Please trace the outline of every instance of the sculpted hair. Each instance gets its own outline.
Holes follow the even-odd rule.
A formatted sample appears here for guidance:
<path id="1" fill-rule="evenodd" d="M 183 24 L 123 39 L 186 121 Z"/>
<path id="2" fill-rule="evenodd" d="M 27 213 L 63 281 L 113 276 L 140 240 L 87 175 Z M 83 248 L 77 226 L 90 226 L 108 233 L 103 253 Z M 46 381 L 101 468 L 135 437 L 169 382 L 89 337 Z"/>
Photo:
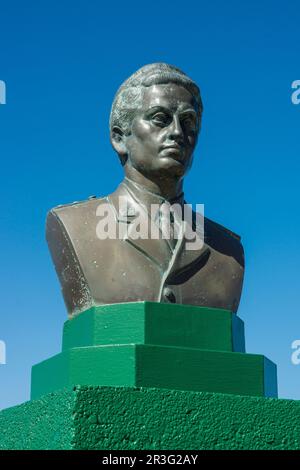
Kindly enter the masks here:
<path id="1" fill-rule="evenodd" d="M 195 101 L 195 107 L 198 117 L 198 130 L 199 130 L 203 108 L 200 91 L 197 85 L 182 71 L 177 67 L 164 63 L 154 63 L 142 67 L 132 75 L 121 85 L 116 94 L 113 102 L 110 117 L 110 131 L 115 126 L 120 127 L 125 134 L 129 135 L 131 131 L 131 124 L 135 114 L 141 103 L 142 97 L 143 87 L 148 87 L 155 85 L 173 83 L 182 86 L 190 92 Z"/>

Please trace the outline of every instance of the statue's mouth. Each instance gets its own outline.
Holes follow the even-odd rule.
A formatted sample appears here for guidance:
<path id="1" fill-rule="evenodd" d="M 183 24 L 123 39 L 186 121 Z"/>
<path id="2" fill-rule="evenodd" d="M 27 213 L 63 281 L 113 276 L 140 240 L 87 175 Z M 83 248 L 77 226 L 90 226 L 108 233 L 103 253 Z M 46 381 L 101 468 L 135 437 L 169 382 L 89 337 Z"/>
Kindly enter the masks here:
<path id="1" fill-rule="evenodd" d="M 179 145 L 173 144 L 175 145 L 166 146 L 162 147 L 160 152 L 164 157 L 168 156 L 177 160 L 181 162 L 183 160 L 184 156 L 184 147 Z"/>
<path id="2" fill-rule="evenodd" d="M 162 146 L 162 150 L 169 149 L 178 150 L 182 150 L 183 148 L 183 146 L 177 143 L 173 143 L 173 144 Z"/>

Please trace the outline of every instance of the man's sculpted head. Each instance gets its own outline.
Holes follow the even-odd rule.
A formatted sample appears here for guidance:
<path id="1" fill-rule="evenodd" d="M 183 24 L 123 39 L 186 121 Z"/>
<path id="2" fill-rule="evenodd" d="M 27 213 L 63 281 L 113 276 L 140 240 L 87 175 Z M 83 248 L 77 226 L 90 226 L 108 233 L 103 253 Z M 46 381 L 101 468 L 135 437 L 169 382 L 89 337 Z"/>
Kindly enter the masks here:
<path id="1" fill-rule="evenodd" d="M 201 116 L 203 108 L 199 88 L 189 77 L 176 67 L 163 63 L 155 63 L 143 67 L 136 72 L 123 83 L 116 94 L 112 107 L 110 118 L 111 141 L 114 148 L 117 152 L 123 165 L 130 165 L 146 176 L 171 175 L 179 177 L 184 175 L 192 163 L 192 155 L 196 144 L 201 122 Z"/>

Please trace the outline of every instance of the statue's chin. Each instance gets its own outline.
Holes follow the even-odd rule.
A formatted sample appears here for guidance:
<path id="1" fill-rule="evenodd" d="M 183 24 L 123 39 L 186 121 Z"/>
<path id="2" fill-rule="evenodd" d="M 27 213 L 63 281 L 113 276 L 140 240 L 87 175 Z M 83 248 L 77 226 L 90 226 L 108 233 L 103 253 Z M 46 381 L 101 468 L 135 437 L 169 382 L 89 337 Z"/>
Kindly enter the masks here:
<path id="1" fill-rule="evenodd" d="M 160 169 L 160 173 L 166 174 L 166 176 L 182 176 L 184 175 L 186 171 L 186 167 L 185 162 L 182 161 L 178 156 L 179 155 L 170 155 L 160 159 L 159 165 Z"/>
<path id="2" fill-rule="evenodd" d="M 177 161 L 170 158 L 162 160 L 159 165 L 155 166 L 155 168 L 147 169 L 147 171 L 142 171 L 143 175 L 147 178 L 152 180 L 157 179 L 161 180 L 166 179 L 174 178 L 176 180 L 181 177 L 185 176 L 186 169 L 183 163 Z"/>
<path id="3" fill-rule="evenodd" d="M 166 156 L 161 156 L 155 160 L 154 159 L 149 167 L 148 163 L 135 161 L 135 162 L 129 161 L 127 164 L 127 172 L 130 174 L 132 170 L 138 172 L 146 178 L 153 181 L 158 180 L 174 178 L 174 180 L 178 180 L 178 178 L 182 178 L 185 174 L 187 170 L 186 163 L 181 160 L 178 155 L 170 155 Z"/>

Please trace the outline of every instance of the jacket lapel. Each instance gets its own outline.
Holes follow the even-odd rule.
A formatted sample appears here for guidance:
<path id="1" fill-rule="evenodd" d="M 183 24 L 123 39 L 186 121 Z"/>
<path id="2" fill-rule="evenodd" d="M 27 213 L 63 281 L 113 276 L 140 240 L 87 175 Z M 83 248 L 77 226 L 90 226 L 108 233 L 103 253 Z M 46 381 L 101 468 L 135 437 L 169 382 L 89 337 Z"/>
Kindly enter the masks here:
<path id="1" fill-rule="evenodd" d="M 172 265 L 169 270 L 167 278 L 167 282 L 171 284 L 180 284 L 187 281 L 191 277 L 203 267 L 205 266 L 210 256 L 211 251 L 205 240 L 204 231 L 204 225 L 199 226 L 195 224 L 195 219 L 196 215 L 194 212 L 191 217 L 187 221 L 183 221 L 182 232 L 182 237 L 179 239 Z M 193 238 L 190 237 L 194 234 Z"/>
<path id="2" fill-rule="evenodd" d="M 122 240 L 131 245 L 158 266 L 162 273 L 166 274 L 166 281 L 170 284 L 180 284 L 186 281 L 206 264 L 209 258 L 211 250 L 205 241 L 202 231 L 195 223 L 195 214 L 187 221 L 183 221 L 181 227 L 181 233 L 174 252 L 172 252 L 168 243 L 165 239 L 151 237 L 151 233 L 156 233 L 157 229 L 155 222 L 151 220 L 151 216 L 131 194 L 122 183 L 114 193 L 109 196 L 109 200 L 114 205 L 119 232 L 123 234 Z M 146 237 L 137 236 L 137 231 L 145 226 L 148 227 L 147 233 L 142 232 Z M 192 232 L 195 234 L 194 239 L 189 238 Z"/>
<path id="3" fill-rule="evenodd" d="M 115 209 L 119 232 L 123 241 L 131 245 L 158 266 L 162 272 L 166 271 L 170 261 L 172 254 L 168 244 L 166 240 L 151 237 L 151 234 L 157 233 L 157 226 L 151 219 L 151 215 L 144 209 L 142 205 L 137 202 L 121 183 L 118 188 L 109 198 Z M 141 232 L 143 236 L 137 236 L 137 232 Z"/>

